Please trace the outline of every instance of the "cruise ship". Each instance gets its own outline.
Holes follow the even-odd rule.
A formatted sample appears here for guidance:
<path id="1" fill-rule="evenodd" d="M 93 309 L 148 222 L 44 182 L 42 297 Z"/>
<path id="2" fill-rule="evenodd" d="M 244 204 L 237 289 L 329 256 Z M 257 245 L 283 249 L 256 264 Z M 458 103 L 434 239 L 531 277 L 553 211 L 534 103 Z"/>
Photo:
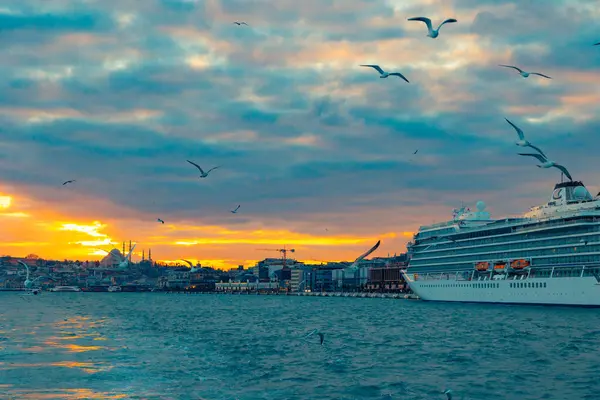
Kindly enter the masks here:
<path id="1" fill-rule="evenodd" d="M 407 269 L 403 271 L 403 276 L 413 292 L 423 300 L 432 301 L 564 305 L 600 307 L 600 193 L 594 198 L 580 181 L 570 181 L 556 184 L 548 202 L 532 208 L 520 218 L 492 219 L 484 202 L 479 201 L 474 211 L 464 207 L 454 210 L 453 217 L 450 221 L 421 227 L 407 247 L 410 259 Z"/>

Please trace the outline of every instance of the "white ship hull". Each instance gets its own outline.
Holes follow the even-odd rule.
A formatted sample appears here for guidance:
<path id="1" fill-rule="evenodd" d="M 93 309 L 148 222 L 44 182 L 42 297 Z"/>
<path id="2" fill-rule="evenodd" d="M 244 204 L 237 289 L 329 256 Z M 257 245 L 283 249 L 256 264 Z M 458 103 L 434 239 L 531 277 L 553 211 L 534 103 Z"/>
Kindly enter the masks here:
<path id="1" fill-rule="evenodd" d="M 448 279 L 414 280 L 414 274 L 408 274 L 404 272 L 403 274 L 412 291 L 423 300 L 429 301 L 490 303 L 519 304 L 558 305 L 600 307 L 600 283 L 593 277 L 588 276 L 578 277 L 544 278 L 481 280 L 472 281 Z"/>

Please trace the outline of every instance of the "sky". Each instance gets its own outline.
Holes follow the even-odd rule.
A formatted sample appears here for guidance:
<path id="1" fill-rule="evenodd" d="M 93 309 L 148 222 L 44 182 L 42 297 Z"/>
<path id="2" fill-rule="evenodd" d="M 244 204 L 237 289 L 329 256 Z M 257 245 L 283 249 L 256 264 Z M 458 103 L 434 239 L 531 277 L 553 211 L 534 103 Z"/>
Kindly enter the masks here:
<path id="1" fill-rule="evenodd" d="M 380 239 L 383 243 L 373 256 L 401 253 L 419 226 L 450 219 L 453 208 L 483 200 L 494 217 L 514 216 L 547 201 L 561 173 L 557 170 L 536 168 L 536 159 L 518 156 L 517 136 L 504 117 L 521 127 L 527 138 L 596 194 L 599 190 L 600 100 L 600 46 L 599 9 L 595 0 L 275 0 L 3 0 L 0 11 L 0 254 L 21 256 L 33 253 L 45 258 L 99 260 L 113 244 L 131 240 L 137 243 L 134 260 L 151 247 L 154 260 L 192 259 L 214 267 L 251 266 L 256 260 L 278 256 L 281 247 L 295 248 L 294 258 L 307 261 L 352 260 Z M 429 16 L 436 25 L 448 17 L 459 22 L 442 26 L 439 38 L 429 39 L 424 23 L 406 21 L 414 16 Z M 359 64 L 375 64 L 406 75 L 410 84 L 394 76 L 381 80 L 376 72 Z M 502 63 L 549 75 L 552 80 L 534 76 L 525 79 Z M 221 166 L 203 180 L 188 159 L 206 168 Z M 234 26 L 233 21 L 246 21 L 249 26 Z M 228 212 L 240 204 L 238 214 Z"/>

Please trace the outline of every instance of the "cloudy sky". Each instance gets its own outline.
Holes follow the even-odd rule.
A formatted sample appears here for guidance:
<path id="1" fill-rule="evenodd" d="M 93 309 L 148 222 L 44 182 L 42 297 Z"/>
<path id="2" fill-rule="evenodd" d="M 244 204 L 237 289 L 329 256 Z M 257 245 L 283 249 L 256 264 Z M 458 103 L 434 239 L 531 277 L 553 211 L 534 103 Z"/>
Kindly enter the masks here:
<path id="1" fill-rule="evenodd" d="M 552 159 L 564 165 L 595 194 L 599 190 L 600 100 L 600 47 L 599 8 L 596 0 L 196 0 L 3 0 L 0 9 L 0 252 L 21 257 L 31 252 L 47 258 L 98 259 L 105 253 L 94 249 L 129 239 L 139 243 L 137 250 L 152 248 L 154 260 L 191 259 L 219 267 L 251 263 L 278 253 L 259 249 L 296 248 L 296 257 L 305 260 L 351 260 L 380 238 L 383 243 L 375 255 L 400 252 L 420 225 L 449 219 L 453 207 L 484 200 L 493 216 L 516 215 L 547 199 L 560 175 L 557 169 L 537 169 L 535 160 L 518 156 L 514 130 L 503 119 L 509 118 Z M 426 37 L 425 25 L 406 18 L 428 15 L 436 23 L 453 16 L 459 23 L 444 25 L 437 40 Z M 396 77 L 380 80 L 377 73 L 358 64 L 374 64 L 404 73 L 410 84 Z M 497 64 L 510 64 L 552 76 L 552 81 L 534 75 L 526 79 Z M 187 159 L 206 167 L 222 166 L 203 180 Z M 251 25 L 238 27 L 231 22 L 242 20 Z M 237 215 L 228 212 L 241 204 Z"/>

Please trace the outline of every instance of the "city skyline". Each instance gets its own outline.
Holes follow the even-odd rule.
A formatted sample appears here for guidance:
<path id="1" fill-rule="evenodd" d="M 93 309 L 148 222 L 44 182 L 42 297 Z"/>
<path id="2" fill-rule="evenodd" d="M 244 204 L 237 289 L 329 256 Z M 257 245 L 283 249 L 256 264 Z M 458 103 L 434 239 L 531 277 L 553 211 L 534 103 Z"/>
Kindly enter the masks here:
<path id="1" fill-rule="evenodd" d="M 352 260 L 379 239 L 382 245 L 372 257 L 401 253 L 420 225 L 451 219 L 453 208 L 484 200 L 494 218 L 517 214 L 548 200 L 560 172 L 536 168 L 534 161 L 517 156 L 516 133 L 503 118 L 511 120 L 554 161 L 564 165 L 595 194 L 600 186 L 595 175 L 600 166 L 593 150 L 599 143 L 600 49 L 591 45 L 600 40 L 600 31 L 593 24 L 600 12 L 586 1 L 527 2 L 505 1 L 389 1 L 277 2 L 221 0 L 193 1 L 110 1 L 96 2 L 7 0 L 0 10 L 0 40 L 6 51 L 0 63 L 0 253 L 22 257 L 33 252 L 43 258 L 99 260 L 106 254 L 96 248 L 131 240 L 137 244 L 134 260 L 150 247 L 156 260 L 174 261 L 183 258 L 220 268 L 254 265 L 254 261 L 279 254 L 258 249 L 296 248 L 295 259 L 312 261 Z M 416 15 L 430 16 L 436 24 L 447 18 L 457 18 L 434 40 L 427 37 L 424 24 L 405 21 Z M 387 71 L 400 71 L 411 83 L 393 77 L 382 79 L 359 64 L 379 64 Z M 524 78 L 498 64 L 508 64 L 551 75 L 552 81 L 537 77 Z M 188 159 L 206 168 L 222 166 L 202 180 Z M 232 21 L 246 21 L 248 26 L 235 26 Z M 240 203 L 238 214 L 230 213 Z"/>

